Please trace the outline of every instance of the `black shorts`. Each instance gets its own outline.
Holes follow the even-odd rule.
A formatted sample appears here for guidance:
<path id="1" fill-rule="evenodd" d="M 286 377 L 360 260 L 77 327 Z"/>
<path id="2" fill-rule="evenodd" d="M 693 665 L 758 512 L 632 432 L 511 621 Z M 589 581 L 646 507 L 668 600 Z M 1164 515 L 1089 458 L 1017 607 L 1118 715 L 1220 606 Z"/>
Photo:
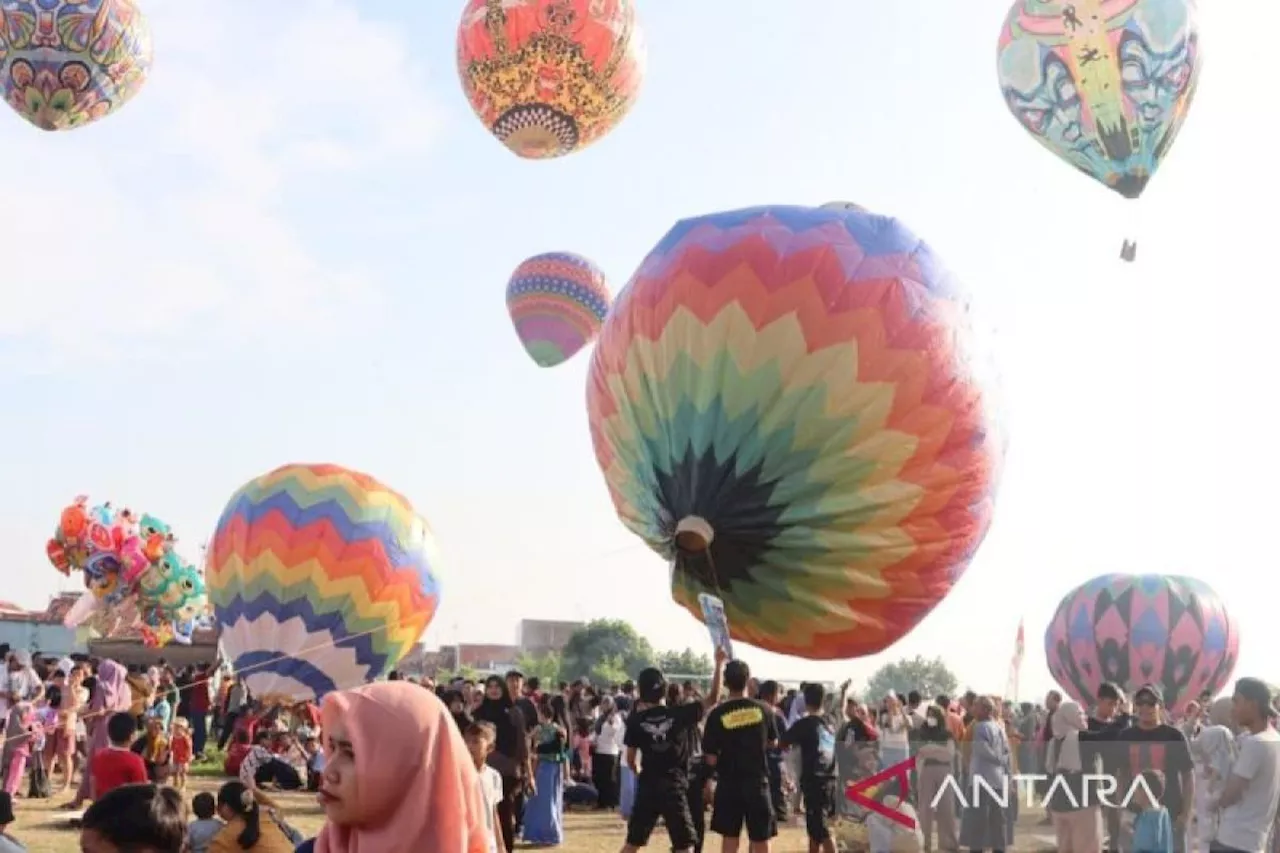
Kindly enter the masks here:
<path id="1" fill-rule="evenodd" d="M 672 849 L 679 851 L 693 848 L 696 840 L 694 825 L 689 806 L 687 781 L 666 779 L 646 784 L 642 781 L 637 787 L 635 799 L 627 826 L 626 844 L 635 848 L 646 846 L 659 818 L 663 820 L 666 826 Z"/>
<path id="2" fill-rule="evenodd" d="M 745 825 L 749 841 L 758 843 L 768 841 L 777 835 L 777 824 L 767 778 L 742 782 L 721 778 L 716 786 L 710 830 L 724 837 L 736 838 L 740 836 Z"/>
<path id="3" fill-rule="evenodd" d="M 813 780 L 804 782 L 801 787 L 804 803 L 806 833 L 809 840 L 815 843 L 821 843 L 831 839 L 830 826 L 836 810 L 836 794 L 837 786 L 835 780 Z"/>

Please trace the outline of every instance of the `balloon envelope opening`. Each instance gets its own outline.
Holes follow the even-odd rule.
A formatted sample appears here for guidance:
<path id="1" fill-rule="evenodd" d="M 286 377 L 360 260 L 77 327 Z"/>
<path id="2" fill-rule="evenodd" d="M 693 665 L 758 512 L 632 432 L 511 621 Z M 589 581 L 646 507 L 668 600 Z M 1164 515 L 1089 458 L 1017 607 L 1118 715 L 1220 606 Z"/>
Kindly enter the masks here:
<path id="1" fill-rule="evenodd" d="M 679 521 L 676 528 L 675 542 L 678 549 L 684 553 L 697 554 L 707 551 L 714 538 L 714 530 L 710 523 L 698 516 L 687 516 Z"/>

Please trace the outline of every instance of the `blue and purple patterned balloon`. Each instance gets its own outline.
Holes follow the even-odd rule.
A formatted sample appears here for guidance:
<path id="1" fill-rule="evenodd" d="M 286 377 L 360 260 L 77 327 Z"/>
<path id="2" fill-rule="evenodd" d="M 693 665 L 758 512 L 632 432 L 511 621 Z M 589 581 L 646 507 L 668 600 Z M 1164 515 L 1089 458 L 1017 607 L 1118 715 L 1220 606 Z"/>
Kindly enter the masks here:
<path id="1" fill-rule="evenodd" d="M 601 328 L 610 306 L 611 298 L 604 273 L 589 260 L 573 253 L 554 252 L 536 255 L 523 262 L 512 275 L 506 290 L 506 303 L 517 334 L 528 353 L 539 366 L 552 367 L 565 362 L 594 340 Z"/>

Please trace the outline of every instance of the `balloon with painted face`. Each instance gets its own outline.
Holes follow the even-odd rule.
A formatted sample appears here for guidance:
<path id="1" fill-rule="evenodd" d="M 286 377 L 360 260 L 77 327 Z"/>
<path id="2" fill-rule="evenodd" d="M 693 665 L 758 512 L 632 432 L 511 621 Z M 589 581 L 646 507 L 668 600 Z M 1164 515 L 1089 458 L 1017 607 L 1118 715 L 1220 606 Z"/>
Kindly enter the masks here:
<path id="1" fill-rule="evenodd" d="M 733 638 L 772 651 L 812 659 L 842 659 L 878 653 L 903 637 L 946 596 L 979 547 L 991 521 L 1004 444 L 995 415 L 993 383 L 963 290 L 931 249 L 896 220 L 845 203 L 823 207 L 770 206 L 706 215 L 679 222 L 651 251 L 613 305 L 595 347 L 586 390 L 591 436 L 615 508 L 622 523 L 669 563 L 673 599 L 701 619 L 700 594 L 720 597 Z"/>
<path id="2" fill-rule="evenodd" d="M 1006 105 L 1025 130 L 1059 158 L 1129 199 L 1139 197 L 1166 157 L 1191 108 L 1201 65 L 1198 24 L 1193 0 L 1016 0 L 1002 29 L 998 44 L 998 77 Z"/>
<path id="3" fill-rule="evenodd" d="M 33 125 L 46 131 L 69 130 L 94 122 L 123 107 L 142 87 L 151 68 L 153 55 L 150 28 L 133 0 L 4 0 L 0 16 L 0 91 L 11 108 Z"/>
<path id="4" fill-rule="evenodd" d="M 1229 684 L 1239 653 L 1239 626 L 1223 601 L 1205 582 L 1185 576 L 1109 574 L 1097 577 L 1066 594 L 1045 631 L 1045 650 L 1051 674 L 1068 694 L 1083 705 L 1093 706 L 1101 683 L 1114 682 L 1130 695 L 1147 682 L 1161 687 L 1166 706 L 1177 711 L 1205 692 L 1215 695 Z"/>
<path id="5" fill-rule="evenodd" d="M 457 58 L 459 73 L 468 102 L 485 126 L 518 157 L 535 159 L 558 157 L 582 149 L 611 131 L 635 104 L 644 74 L 645 54 L 633 0 L 467 0 L 457 34 Z"/>

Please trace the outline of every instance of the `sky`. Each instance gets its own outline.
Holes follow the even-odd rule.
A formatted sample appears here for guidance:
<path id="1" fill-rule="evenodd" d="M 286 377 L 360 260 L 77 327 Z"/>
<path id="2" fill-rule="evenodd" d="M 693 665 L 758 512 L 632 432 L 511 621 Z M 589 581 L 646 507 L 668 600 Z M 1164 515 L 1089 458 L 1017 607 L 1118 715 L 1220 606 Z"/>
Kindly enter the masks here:
<path id="1" fill-rule="evenodd" d="M 925 622 L 883 655 L 854 661 L 808 662 L 742 649 L 757 674 L 860 680 L 899 656 L 942 655 L 966 686 L 1003 693 L 1019 620 L 1029 638 L 1019 693 L 1028 698 L 1050 687 L 1040 637 L 1058 601 L 1073 585 L 1107 571 L 1191 573 L 1212 584 L 1238 619 L 1244 636 L 1238 673 L 1276 677 L 1267 657 L 1280 638 L 1268 590 L 1280 464 L 1273 388 L 1280 295 L 1267 254 L 1279 189 L 1268 57 L 1280 17 L 1271 5 L 1215 0 L 1201 10 L 1206 67 L 1188 123 L 1141 202 L 1125 202 L 1038 147 L 1006 112 L 995 79 L 995 41 L 1007 7 L 1003 2 L 852 3 L 847 0 L 640 2 L 650 61 L 640 103 L 611 136 L 575 156 L 540 163 L 516 159 L 478 125 L 462 96 L 452 58 L 460 2 L 148 0 L 158 59 L 146 89 L 120 113 L 84 130 L 50 136 L 0 114 L 0 156 L 7 163 L 0 228 L 0 534 L 10 553 L 0 597 L 39 608 L 64 582 L 43 557 L 60 508 L 81 492 L 168 518 L 194 560 L 234 489 L 284 462 L 332 462 L 371 472 L 409 497 L 431 522 L 443 553 L 443 601 L 427 643 L 513 642 L 519 618 L 627 618 L 659 648 L 707 647 L 706 629 L 670 601 L 667 566 L 618 524 L 592 453 L 583 395 L 588 356 L 542 371 L 525 357 L 504 311 L 505 280 L 525 256 L 565 249 L 596 259 L 618 287 L 678 218 L 757 204 L 850 201 L 900 218 L 932 244 L 972 290 L 999 365 L 1009 451 L 993 529 L 959 585 Z M 1117 260 L 1125 237 L 1140 241 L 1136 264 Z"/>

